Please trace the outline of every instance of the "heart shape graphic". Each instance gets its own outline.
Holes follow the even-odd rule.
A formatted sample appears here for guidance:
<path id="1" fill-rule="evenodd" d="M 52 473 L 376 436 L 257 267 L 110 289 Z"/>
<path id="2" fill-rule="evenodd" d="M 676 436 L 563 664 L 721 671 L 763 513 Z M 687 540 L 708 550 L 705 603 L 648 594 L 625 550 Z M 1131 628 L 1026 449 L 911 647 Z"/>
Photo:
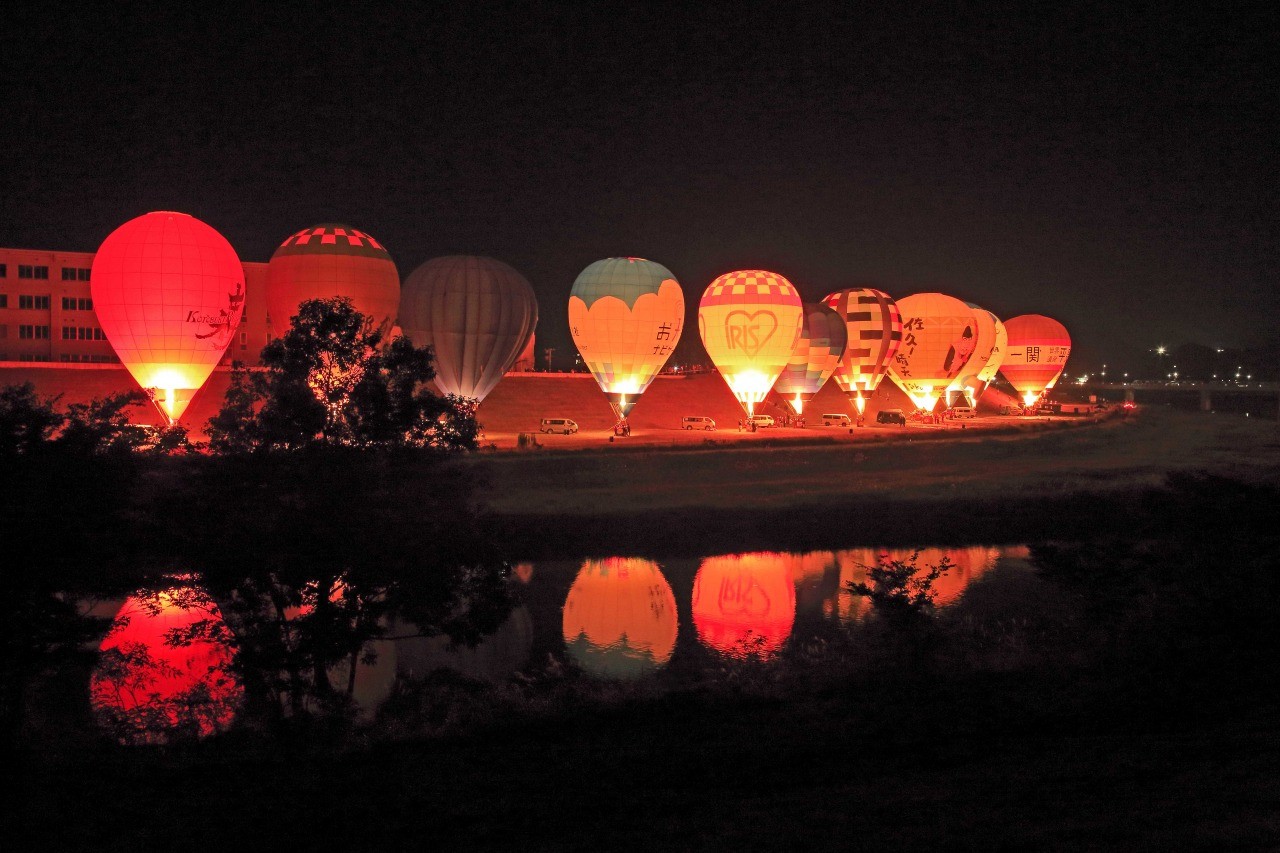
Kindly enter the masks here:
<path id="1" fill-rule="evenodd" d="M 741 310 L 734 310 L 727 314 L 724 322 L 726 339 L 730 350 L 740 349 L 753 359 L 774 334 L 778 326 L 777 316 L 770 310 L 762 310 L 751 313 Z M 762 317 L 767 319 L 767 324 L 756 319 Z M 767 332 L 763 327 L 767 325 Z"/>

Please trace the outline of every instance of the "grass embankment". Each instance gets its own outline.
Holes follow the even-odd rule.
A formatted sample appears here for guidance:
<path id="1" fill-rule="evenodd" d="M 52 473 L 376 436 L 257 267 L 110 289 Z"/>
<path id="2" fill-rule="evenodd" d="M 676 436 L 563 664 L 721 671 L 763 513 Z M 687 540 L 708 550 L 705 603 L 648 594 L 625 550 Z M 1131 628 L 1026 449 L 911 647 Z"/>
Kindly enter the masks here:
<path id="1" fill-rule="evenodd" d="M 1272 422 L 1151 410 L 1138 417 L 1085 428 L 943 440 L 886 442 L 861 445 L 714 447 L 706 449 L 551 452 L 487 455 L 470 460 L 487 484 L 484 496 L 515 550 L 531 556 L 631 548 L 646 553 L 694 552 L 720 542 L 731 550 L 752 547 L 846 547 L 850 542 L 1007 541 L 1082 534 L 1123 521 L 1116 513 L 1147 490 L 1158 488 L 1172 471 L 1200 471 L 1252 481 L 1273 481 L 1280 476 L 1280 434 Z"/>

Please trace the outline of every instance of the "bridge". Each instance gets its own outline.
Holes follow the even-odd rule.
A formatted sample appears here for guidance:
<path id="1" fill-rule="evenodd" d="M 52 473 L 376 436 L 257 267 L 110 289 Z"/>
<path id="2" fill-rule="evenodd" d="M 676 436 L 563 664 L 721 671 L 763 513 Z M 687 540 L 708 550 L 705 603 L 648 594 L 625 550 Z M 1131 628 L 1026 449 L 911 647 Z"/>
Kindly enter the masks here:
<path id="1" fill-rule="evenodd" d="M 1160 380 L 1137 380 L 1123 383 L 1092 381 L 1079 386 L 1092 392 L 1120 392 L 1124 400 L 1150 404 L 1166 404 L 1178 406 L 1196 406 L 1203 412 L 1223 411 L 1242 412 L 1280 419 L 1280 382 L 1242 382 L 1226 380 L 1201 381 L 1195 380 L 1168 381 Z"/>

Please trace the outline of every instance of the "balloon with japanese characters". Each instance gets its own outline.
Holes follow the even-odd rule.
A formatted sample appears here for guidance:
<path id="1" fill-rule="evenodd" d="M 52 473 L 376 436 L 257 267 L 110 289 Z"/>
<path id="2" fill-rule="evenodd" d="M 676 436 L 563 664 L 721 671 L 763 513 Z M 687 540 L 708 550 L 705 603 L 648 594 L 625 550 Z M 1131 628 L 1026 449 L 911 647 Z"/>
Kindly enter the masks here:
<path id="1" fill-rule="evenodd" d="M 593 262 L 580 273 L 572 286 L 568 306 L 570 330 L 575 344 L 619 420 L 625 418 L 668 360 L 680 339 L 685 311 L 683 291 L 672 273 L 660 264 L 640 258 L 616 257 Z"/>
<path id="2" fill-rule="evenodd" d="M 832 309 L 821 303 L 804 303 L 802 331 L 791 356 L 774 386 L 774 390 L 786 400 L 797 415 L 802 415 L 804 405 L 814 397 L 836 369 L 844 354 L 848 338 L 845 321 Z"/>
<path id="3" fill-rule="evenodd" d="M 706 351 L 748 416 L 753 415 L 755 406 L 765 398 L 791 357 L 802 330 L 804 313 L 801 299 L 796 289 L 785 277 L 768 271 L 744 270 L 721 275 L 708 286 L 701 299 L 698 313 L 700 334 Z"/>
<path id="4" fill-rule="evenodd" d="M 1046 390 L 1052 387 L 1063 371 L 1071 350 L 1071 339 L 1066 329 L 1060 322 L 1042 315 L 1029 314 L 1012 318 L 1004 322 L 1008 337 L 1008 352 L 999 370 L 1018 392 L 1025 406 L 1029 408 L 1035 405 Z"/>
<path id="5" fill-rule="evenodd" d="M 95 254 L 90 275 L 90 289 L 99 324 L 118 357 L 141 387 L 149 391 L 169 422 L 176 422 L 221 359 L 240 322 L 245 298 L 245 279 L 242 264 L 227 240 L 209 225 L 187 214 L 166 211 L 148 213 L 124 223 L 107 236 Z"/>
<path id="6" fill-rule="evenodd" d="M 889 364 L 897 352 L 902 340 L 902 324 L 897 304 L 887 293 L 871 288 L 851 288 L 829 294 L 823 301 L 845 321 L 848 340 L 847 348 L 834 373 L 835 382 L 853 401 L 858 413 L 863 415 L 867 397 L 875 391 L 886 374 Z"/>
<path id="7" fill-rule="evenodd" d="M 922 412 L 931 412 L 939 399 L 962 373 L 977 345 L 977 326 L 972 309 L 959 299 L 939 293 L 920 293 L 897 300 L 903 323 L 902 344 L 889 366 L 889 375 Z"/>

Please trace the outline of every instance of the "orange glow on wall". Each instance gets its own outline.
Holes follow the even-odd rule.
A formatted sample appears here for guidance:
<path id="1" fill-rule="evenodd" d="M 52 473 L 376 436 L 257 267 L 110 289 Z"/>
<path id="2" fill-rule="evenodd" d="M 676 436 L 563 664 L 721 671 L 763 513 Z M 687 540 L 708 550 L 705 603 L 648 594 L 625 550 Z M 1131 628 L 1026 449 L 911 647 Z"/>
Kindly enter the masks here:
<path id="1" fill-rule="evenodd" d="M 669 660 L 675 647 L 678 625 L 676 603 L 670 586 L 655 562 L 638 558 L 608 558 L 584 562 L 569 591 L 563 611 L 563 636 L 569 656 L 585 671 L 594 676 L 610 679 L 634 679 L 655 671 Z"/>
<path id="2" fill-rule="evenodd" d="M 417 346 L 433 346 L 436 358 L 436 386 L 441 392 L 482 401 L 531 344 L 538 317 L 538 305 L 532 287 L 520 273 L 506 264 L 492 258 L 471 256 L 451 256 L 431 259 L 414 270 L 405 280 L 400 299 L 399 322 L 404 334 Z"/>
<path id="3" fill-rule="evenodd" d="M 698 312 L 700 334 L 707 353 L 748 415 L 753 414 L 755 405 L 763 401 L 790 358 L 801 333 L 803 320 L 802 302 L 797 291 L 787 279 L 775 273 L 757 270 L 729 272 L 714 280 L 702 296 Z"/>
<path id="4" fill-rule="evenodd" d="M 626 257 L 599 260 L 586 267 L 574 281 L 568 304 L 568 320 L 574 342 L 618 418 L 625 418 L 671 356 L 681 337 L 685 315 L 684 293 L 672 273 L 660 264 L 640 258 Z"/>
<path id="5" fill-rule="evenodd" d="M 268 263 L 266 301 L 271 333 L 278 338 L 287 332 L 300 304 L 309 300 L 348 297 L 357 311 L 370 318 L 376 328 L 390 330 L 395 321 L 400 301 L 400 283 L 398 271 L 386 249 L 369 234 L 343 225 L 323 224 L 301 230 L 287 238 L 277 249 Z"/>
<path id="6" fill-rule="evenodd" d="M 889 365 L 889 375 L 921 411 L 931 411 L 952 384 L 962 373 L 977 346 L 977 329 L 972 310 L 962 301 L 940 293 L 920 293 L 898 300 L 903 326 L 901 346 Z"/>
<path id="7" fill-rule="evenodd" d="M 1040 315 L 1020 315 L 1005 322 L 1008 338 L 1008 352 L 999 370 L 1019 393 L 1028 407 L 1033 406 L 1045 391 L 1053 387 L 1064 368 L 1071 350 L 1071 340 L 1066 328 L 1056 320 Z"/>
<path id="8" fill-rule="evenodd" d="M 126 599 L 100 647 L 102 655 L 91 676 L 90 697 L 96 720 L 126 743 L 162 743 L 178 735 L 205 737 L 224 730 L 231 724 L 243 700 L 243 688 L 229 668 L 234 655 L 222 617 L 213 601 L 193 586 L 182 585 L 156 594 L 139 594 Z M 203 622 L 209 629 L 201 637 L 181 646 L 171 642 Z"/>
<path id="9" fill-rule="evenodd" d="M 761 552 L 707 558 L 702 561 L 695 579 L 692 600 L 693 617 L 699 638 L 707 646 L 723 654 L 734 657 L 760 656 L 768 657 L 777 652 L 791 635 L 795 619 L 796 605 L 793 566 L 800 556 L 768 552 Z"/>
<path id="10" fill-rule="evenodd" d="M 152 212 L 128 221 L 107 236 L 94 257 L 90 277 L 90 289 L 97 318 L 111 346 L 142 389 L 149 390 L 170 422 L 177 421 L 218 363 L 240 324 L 245 296 L 244 270 L 232 246 L 213 228 L 189 215 L 173 212 Z"/>

